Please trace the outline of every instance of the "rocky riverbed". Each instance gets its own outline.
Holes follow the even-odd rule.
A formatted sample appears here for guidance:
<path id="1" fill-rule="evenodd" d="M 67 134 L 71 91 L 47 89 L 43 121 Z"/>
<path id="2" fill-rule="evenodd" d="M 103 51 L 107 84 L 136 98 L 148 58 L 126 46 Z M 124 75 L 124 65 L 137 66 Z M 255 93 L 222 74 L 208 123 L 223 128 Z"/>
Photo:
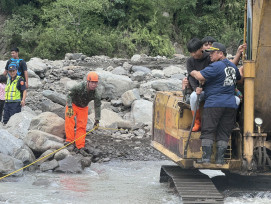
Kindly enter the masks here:
<path id="1" fill-rule="evenodd" d="M 12 116 L 6 126 L 0 126 L 0 174 L 5 175 L 49 154 L 49 156 L 28 168 L 30 170 L 64 172 L 74 173 L 81 172 L 93 162 L 106 162 L 112 160 L 153 160 L 166 159 L 150 146 L 151 136 L 152 108 L 154 96 L 157 91 L 175 91 L 181 89 L 182 80 L 186 71 L 185 66 L 186 57 L 181 55 L 170 59 L 163 57 L 151 57 L 144 55 L 134 55 L 131 59 L 111 58 L 104 56 L 88 57 L 80 53 L 67 53 L 64 60 L 52 61 L 44 59 L 34 58 L 27 62 L 29 77 L 29 87 L 25 106 L 22 112 Z M 86 75 L 90 71 L 96 71 L 100 78 L 98 87 L 102 94 L 102 117 L 100 121 L 100 129 L 91 132 L 86 138 L 86 147 L 92 155 L 88 157 L 84 157 L 65 148 L 56 153 L 56 150 L 63 147 L 65 137 L 64 122 L 64 112 L 66 101 L 66 95 L 71 87 L 84 80 Z M 89 116 L 87 130 L 91 130 L 94 122 L 93 101 L 89 105 Z M 6 61 L 0 61 L 0 72 L 4 71 Z M 22 170 L 14 175 L 23 175 Z"/>

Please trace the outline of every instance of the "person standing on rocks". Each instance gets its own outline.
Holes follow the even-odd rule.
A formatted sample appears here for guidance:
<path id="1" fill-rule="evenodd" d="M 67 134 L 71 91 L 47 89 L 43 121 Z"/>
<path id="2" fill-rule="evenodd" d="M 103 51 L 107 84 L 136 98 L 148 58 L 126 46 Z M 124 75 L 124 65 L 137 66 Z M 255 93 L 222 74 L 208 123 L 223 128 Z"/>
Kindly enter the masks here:
<path id="1" fill-rule="evenodd" d="M 215 42 L 207 51 L 210 52 L 210 58 L 213 63 L 201 70 L 193 70 L 189 74 L 199 81 L 204 82 L 205 102 L 203 111 L 201 136 L 200 137 L 202 141 L 202 149 L 203 153 L 202 158 L 202 162 L 208 164 L 210 163 L 213 143 L 216 139 L 216 163 L 218 167 L 224 164 L 224 155 L 228 145 L 229 137 L 234 126 L 235 118 L 235 112 L 238 106 L 236 102 L 235 93 L 235 88 L 236 82 L 242 82 L 242 77 L 236 65 L 226 58 L 226 48 L 223 44 Z M 215 134 L 217 138 L 214 138 Z"/>
<path id="2" fill-rule="evenodd" d="M 3 75 L 7 76 L 8 70 L 9 65 L 14 65 L 17 69 L 17 74 L 18 76 L 22 76 L 25 82 L 25 85 L 27 89 L 28 87 L 28 74 L 26 62 L 22 59 L 19 58 L 19 49 L 16 47 L 11 49 L 11 58 L 7 61 L 5 69 L 3 73 Z"/>
<path id="3" fill-rule="evenodd" d="M 24 79 L 20 76 L 17 75 L 17 69 L 15 65 L 10 65 L 8 68 L 8 73 L 10 77 L 8 77 L 7 84 L 5 88 L 5 103 L 4 112 L 3 123 L 5 124 L 9 121 L 10 117 L 16 113 L 22 112 L 21 111 L 21 107 L 25 105 L 26 93 L 27 93 L 26 89 L 26 85 Z"/>
<path id="4" fill-rule="evenodd" d="M 187 61 L 187 72 L 190 74 L 193 70 L 200 71 L 212 63 L 210 59 L 209 53 L 204 51 L 203 41 L 198 39 L 199 38 L 193 38 L 188 42 L 187 47 L 188 51 L 189 51 L 191 56 Z M 190 103 L 192 115 L 194 115 L 194 111 L 197 110 L 196 113 L 195 123 L 192 130 L 194 132 L 200 131 L 201 127 L 201 119 L 199 107 L 196 107 L 196 105 L 197 95 L 201 95 L 199 97 L 199 101 L 205 100 L 204 99 L 204 93 L 203 88 L 199 87 L 199 83 L 197 79 L 196 80 L 193 76 L 189 76 L 188 80 L 183 80 L 183 87 L 184 87 L 189 83 L 190 87 L 191 85 L 192 92 L 190 96 Z M 233 60 L 229 60 L 236 65 L 237 65 L 244 49 L 246 48 L 246 44 L 244 44 L 239 46 L 236 54 Z M 240 100 L 236 95 L 236 102 L 238 106 L 240 104 Z M 205 48 L 207 47 L 206 45 Z"/>
<path id="5" fill-rule="evenodd" d="M 101 95 L 97 89 L 98 83 L 99 78 L 97 72 L 89 72 L 87 76 L 87 81 L 84 81 L 77 85 L 71 88 L 70 92 L 67 96 L 67 104 L 65 113 L 65 124 L 66 140 L 65 145 L 77 139 L 75 143 L 76 147 L 75 152 L 83 155 L 84 156 L 89 156 L 88 152 L 85 148 L 85 139 L 86 129 L 88 118 L 88 105 L 90 101 L 94 100 L 95 120 L 94 127 L 98 127 L 101 114 Z M 75 121 L 74 117 L 76 117 L 76 135 L 74 129 L 75 125 Z"/>

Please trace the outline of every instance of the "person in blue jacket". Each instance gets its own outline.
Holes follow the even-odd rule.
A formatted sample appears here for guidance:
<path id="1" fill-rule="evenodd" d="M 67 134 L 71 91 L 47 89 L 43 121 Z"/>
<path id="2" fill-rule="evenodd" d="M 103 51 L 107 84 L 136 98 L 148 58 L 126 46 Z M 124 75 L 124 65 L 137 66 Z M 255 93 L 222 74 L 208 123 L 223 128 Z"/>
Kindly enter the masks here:
<path id="1" fill-rule="evenodd" d="M 226 47 L 220 43 L 214 42 L 212 46 L 205 51 L 210 52 L 210 58 L 213 63 L 200 71 L 194 70 L 189 74 L 204 84 L 204 93 L 205 101 L 202 118 L 202 127 L 201 134 L 203 155 L 202 156 L 202 162 L 206 164 L 210 164 L 213 143 L 216 135 L 216 143 L 217 151 L 215 164 L 216 163 L 218 167 L 224 164 L 224 155 L 228 145 L 229 137 L 234 126 L 235 118 L 235 113 L 237 106 L 235 96 L 235 88 L 236 82 L 243 80 L 238 69 L 235 64 L 234 64 L 226 58 Z"/>

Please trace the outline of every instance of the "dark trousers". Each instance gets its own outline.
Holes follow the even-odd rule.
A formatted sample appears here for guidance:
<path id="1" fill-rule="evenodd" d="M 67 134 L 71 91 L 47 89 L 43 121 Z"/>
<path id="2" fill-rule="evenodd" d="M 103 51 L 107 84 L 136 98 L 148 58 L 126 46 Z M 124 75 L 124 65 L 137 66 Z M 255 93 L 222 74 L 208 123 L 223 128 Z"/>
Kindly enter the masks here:
<path id="1" fill-rule="evenodd" d="M 0 100 L 0 121 L 2 121 L 2 115 L 4 107 L 5 101 L 6 100 Z"/>
<path id="2" fill-rule="evenodd" d="M 204 108 L 203 111 L 202 119 L 201 124 L 202 125 L 201 129 L 201 139 L 209 139 L 214 141 L 215 139 L 215 134 L 216 136 L 216 141 L 222 140 L 223 141 L 228 142 L 229 137 L 234 126 L 235 118 L 235 111 L 237 111 L 233 108 Z"/>
<path id="3" fill-rule="evenodd" d="M 21 103 L 19 102 L 7 102 L 5 103 L 4 112 L 3 123 L 6 124 L 9 120 L 11 116 L 17 113 L 21 112 Z"/>

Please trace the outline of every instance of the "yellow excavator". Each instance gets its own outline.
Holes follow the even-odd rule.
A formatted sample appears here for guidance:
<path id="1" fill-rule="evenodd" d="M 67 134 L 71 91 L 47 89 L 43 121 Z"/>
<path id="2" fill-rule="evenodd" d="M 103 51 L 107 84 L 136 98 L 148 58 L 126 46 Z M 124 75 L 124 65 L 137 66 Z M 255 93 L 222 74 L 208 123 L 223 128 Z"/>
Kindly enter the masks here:
<path id="1" fill-rule="evenodd" d="M 271 175 L 271 95 L 269 90 L 271 85 L 271 0 L 247 0 L 245 4 L 244 36 L 244 40 L 247 44 L 247 49 L 243 59 L 244 73 L 244 83 L 243 92 L 244 98 L 239 117 L 239 128 L 232 131 L 225 156 L 225 164 L 218 168 L 214 163 L 215 148 L 214 146 L 211 164 L 207 166 L 197 162 L 202 156 L 200 132 L 190 132 L 193 117 L 191 113 L 190 106 L 184 102 L 184 97 L 182 91 L 172 92 L 157 92 L 153 107 L 152 146 L 166 156 L 172 160 L 180 167 L 177 173 L 184 175 L 183 179 L 192 175 L 187 172 L 194 172 L 198 169 L 219 169 L 225 172 L 233 173 L 241 175 Z M 165 175 L 163 171 L 176 172 L 176 169 L 161 169 L 161 175 Z"/>

